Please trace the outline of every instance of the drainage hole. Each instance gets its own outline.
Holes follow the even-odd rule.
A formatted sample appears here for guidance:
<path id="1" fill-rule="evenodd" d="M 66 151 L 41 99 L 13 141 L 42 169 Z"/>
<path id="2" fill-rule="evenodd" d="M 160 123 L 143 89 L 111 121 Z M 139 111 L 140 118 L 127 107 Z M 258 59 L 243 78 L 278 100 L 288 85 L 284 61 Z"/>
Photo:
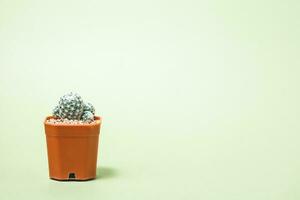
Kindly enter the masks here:
<path id="1" fill-rule="evenodd" d="M 75 179 L 76 177 L 75 173 L 69 173 L 69 179 Z"/>

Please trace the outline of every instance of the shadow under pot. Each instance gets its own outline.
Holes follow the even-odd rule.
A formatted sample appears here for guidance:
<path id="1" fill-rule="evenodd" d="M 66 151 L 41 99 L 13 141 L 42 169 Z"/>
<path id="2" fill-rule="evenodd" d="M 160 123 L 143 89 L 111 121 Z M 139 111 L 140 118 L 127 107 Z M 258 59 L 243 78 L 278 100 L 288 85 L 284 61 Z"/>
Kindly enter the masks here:
<path id="1" fill-rule="evenodd" d="M 98 145 L 101 122 L 101 118 L 96 116 L 94 122 L 89 124 L 58 124 L 48 123 L 47 120 L 55 118 L 49 115 L 44 122 L 45 131 L 47 144 L 48 162 L 49 168 L 49 178 L 56 180 L 90 180 L 96 178 L 97 161 Z"/>

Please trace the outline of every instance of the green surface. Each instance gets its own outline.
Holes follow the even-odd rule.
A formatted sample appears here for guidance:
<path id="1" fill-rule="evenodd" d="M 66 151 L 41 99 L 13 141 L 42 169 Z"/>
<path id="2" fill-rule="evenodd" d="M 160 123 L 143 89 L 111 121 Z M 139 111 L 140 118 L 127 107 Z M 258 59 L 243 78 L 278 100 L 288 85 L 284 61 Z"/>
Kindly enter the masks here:
<path id="1" fill-rule="evenodd" d="M 299 180 L 300 154 L 300 101 L 299 86 L 300 64 L 299 59 L 300 45 L 299 2 L 290 0 L 284 1 L 238 1 L 228 0 L 194 1 L 35 1 L 0 0 L 0 200 L 39 199 L 61 199 L 150 200 L 154 199 L 257 200 L 300 200 Z M 87 182 L 57 182 L 48 179 L 46 145 L 42 121 L 56 103 L 59 97 L 70 90 L 76 91 L 96 106 L 96 112 L 104 118 L 100 142 L 98 179 Z"/>

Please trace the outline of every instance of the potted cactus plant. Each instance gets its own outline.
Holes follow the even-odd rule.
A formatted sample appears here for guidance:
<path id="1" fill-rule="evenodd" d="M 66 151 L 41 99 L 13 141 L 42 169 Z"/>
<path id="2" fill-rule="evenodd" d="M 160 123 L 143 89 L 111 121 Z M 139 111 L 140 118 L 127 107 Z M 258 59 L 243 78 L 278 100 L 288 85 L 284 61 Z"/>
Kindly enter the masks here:
<path id="1" fill-rule="evenodd" d="M 92 104 L 84 102 L 78 94 L 71 92 L 61 97 L 57 106 L 53 110 L 53 115 L 46 117 L 44 123 L 47 145 L 49 172 L 50 178 L 56 180 L 86 180 L 95 179 L 96 175 L 98 144 L 101 122 L 101 118 L 95 115 L 95 110 Z"/>

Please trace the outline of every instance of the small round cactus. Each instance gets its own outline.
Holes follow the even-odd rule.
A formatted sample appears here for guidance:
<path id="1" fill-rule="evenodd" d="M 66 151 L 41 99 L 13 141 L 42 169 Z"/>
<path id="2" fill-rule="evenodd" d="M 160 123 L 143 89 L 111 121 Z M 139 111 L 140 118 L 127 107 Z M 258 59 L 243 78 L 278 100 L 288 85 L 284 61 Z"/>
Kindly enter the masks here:
<path id="1" fill-rule="evenodd" d="M 94 115 L 95 114 L 95 110 L 94 106 L 90 103 L 84 103 L 83 111 L 85 112 L 88 111 L 92 113 Z"/>
<path id="2" fill-rule="evenodd" d="M 56 106 L 53 110 L 53 116 L 61 119 L 76 120 L 81 120 L 85 122 L 92 122 L 94 119 L 95 110 L 94 106 L 90 103 L 84 103 L 82 99 L 78 94 L 72 92 L 66 94 L 60 98 L 59 105 Z"/>
<path id="3" fill-rule="evenodd" d="M 59 106 L 56 106 L 53 110 L 53 116 L 56 117 L 60 117 L 59 112 L 60 114 L 60 110 Z"/>
<path id="4" fill-rule="evenodd" d="M 89 111 L 85 111 L 82 116 L 81 119 L 86 122 L 87 121 L 93 121 L 94 120 L 94 116 L 92 112 Z"/>

